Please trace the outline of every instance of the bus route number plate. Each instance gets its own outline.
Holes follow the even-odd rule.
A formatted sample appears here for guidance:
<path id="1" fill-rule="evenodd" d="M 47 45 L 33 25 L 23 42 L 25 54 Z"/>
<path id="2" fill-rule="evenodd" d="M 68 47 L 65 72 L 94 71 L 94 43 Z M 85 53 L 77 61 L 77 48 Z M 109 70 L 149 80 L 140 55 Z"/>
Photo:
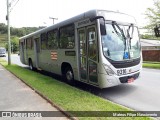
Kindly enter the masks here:
<path id="1" fill-rule="evenodd" d="M 126 75 L 127 73 L 126 69 L 121 69 L 117 70 L 117 75 Z"/>

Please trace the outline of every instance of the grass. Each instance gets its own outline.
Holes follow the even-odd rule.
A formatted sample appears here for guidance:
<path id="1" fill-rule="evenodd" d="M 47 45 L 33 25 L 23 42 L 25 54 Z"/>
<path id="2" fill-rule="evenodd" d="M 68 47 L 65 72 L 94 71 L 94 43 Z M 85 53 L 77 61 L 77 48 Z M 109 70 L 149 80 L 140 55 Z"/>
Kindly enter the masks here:
<path id="1" fill-rule="evenodd" d="M 99 97 L 92 94 L 68 85 L 62 82 L 56 80 L 50 77 L 46 76 L 43 75 L 18 66 L 16 65 L 7 65 L 7 62 L 3 61 L 5 60 L 0 59 L 0 64 L 2 64 L 5 68 L 13 73 L 17 76 L 22 80 L 24 81 L 33 88 L 38 91 L 46 97 L 55 104 L 59 106 L 65 110 L 65 111 L 132 111 L 132 110 L 114 103 L 107 100 Z M 131 117 L 98 117 L 100 118 L 92 117 L 78 117 L 78 118 L 83 120 L 84 119 L 88 120 L 89 119 L 93 119 L 98 120 L 96 119 L 113 120 L 120 120 L 118 119 L 127 120 L 150 120 L 150 118 L 146 117 L 135 117 L 137 118 Z M 78 115 L 78 112 L 73 114 Z"/>
<path id="2" fill-rule="evenodd" d="M 0 47 L 5 47 L 5 45 L 7 42 L 7 34 L 0 34 Z"/>
<path id="3" fill-rule="evenodd" d="M 160 69 L 160 62 L 144 62 L 143 65 L 143 67 L 148 68 Z"/>

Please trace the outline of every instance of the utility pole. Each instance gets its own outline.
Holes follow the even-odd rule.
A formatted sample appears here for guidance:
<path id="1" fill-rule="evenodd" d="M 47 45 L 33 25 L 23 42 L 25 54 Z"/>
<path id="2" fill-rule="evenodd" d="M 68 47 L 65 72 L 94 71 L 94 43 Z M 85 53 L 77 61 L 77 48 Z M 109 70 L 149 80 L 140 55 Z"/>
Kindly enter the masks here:
<path id="1" fill-rule="evenodd" d="M 10 9 L 9 9 L 11 4 L 9 4 L 9 0 L 7 0 L 7 14 L 6 18 L 8 27 L 8 65 L 12 64 L 11 63 L 11 47 L 10 34 Z"/>
<path id="2" fill-rule="evenodd" d="M 53 23 L 54 25 L 54 20 L 58 20 L 58 18 L 49 17 L 49 19 L 53 19 Z"/>

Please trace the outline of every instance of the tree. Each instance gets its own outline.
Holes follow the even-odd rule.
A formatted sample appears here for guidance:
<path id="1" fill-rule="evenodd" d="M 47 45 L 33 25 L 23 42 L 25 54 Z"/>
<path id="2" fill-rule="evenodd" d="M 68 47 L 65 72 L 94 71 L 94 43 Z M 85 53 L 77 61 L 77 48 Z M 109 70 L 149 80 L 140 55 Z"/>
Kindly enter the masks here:
<path id="1" fill-rule="evenodd" d="M 11 37 L 11 50 L 14 54 L 15 53 L 18 51 L 19 51 L 19 41 L 18 37 Z M 8 52 L 8 42 L 6 45 L 6 49 Z"/>
<path id="2" fill-rule="evenodd" d="M 18 37 L 14 37 L 10 39 L 12 39 L 11 42 L 12 40 L 11 44 L 12 46 L 12 50 L 15 54 L 15 52 L 19 51 L 19 38 Z"/>
<path id="3" fill-rule="evenodd" d="M 16 36 L 21 37 L 30 33 L 34 32 L 43 28 L 44 27 L 26 27 L 18 28 L 10 27 L 10 30 L 11 36 Z M 7 25 L 3 24 L 5 23 L 0 23 L 0 34 L 7 34 Z"/>
<path id="4" fill-rule="evenodd" d="M 159 24 L 160 24 L 160 1 L 158 0 L 153 0 L 154 4 L 154 7 L 152 8 L 147 8 L 146 12 L 145 13 L 146 18 L 149 20 L 149 24 L 144 27 L 147 29 L 153 30 L 156 25 Z"/>
<path id="5" fill-rule="evenodd" d="M 4 23 L 0 23 L 0 34 L 4 34 L 7 33 L 7 27 Z"/>

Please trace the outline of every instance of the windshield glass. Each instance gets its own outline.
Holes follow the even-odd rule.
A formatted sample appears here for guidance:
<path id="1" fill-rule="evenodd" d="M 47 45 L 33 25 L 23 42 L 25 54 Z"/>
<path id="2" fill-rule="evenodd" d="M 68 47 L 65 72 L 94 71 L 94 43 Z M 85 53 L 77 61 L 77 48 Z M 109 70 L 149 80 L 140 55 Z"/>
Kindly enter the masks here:
<path id="1" fill-rule="evenodd" d="M 127 25 L 121 25 L 115 24 L 111 23 L 113 24 L 106 24 L 106 35 L 102 35 L 102 43 L 104 55 L 112 60 L 117 61 L 122 61 L 132 59 L 138 58 L 140 55 L 140 46 L 138 33 L 138 29 L 132 25 L 131 26 Z"/>

